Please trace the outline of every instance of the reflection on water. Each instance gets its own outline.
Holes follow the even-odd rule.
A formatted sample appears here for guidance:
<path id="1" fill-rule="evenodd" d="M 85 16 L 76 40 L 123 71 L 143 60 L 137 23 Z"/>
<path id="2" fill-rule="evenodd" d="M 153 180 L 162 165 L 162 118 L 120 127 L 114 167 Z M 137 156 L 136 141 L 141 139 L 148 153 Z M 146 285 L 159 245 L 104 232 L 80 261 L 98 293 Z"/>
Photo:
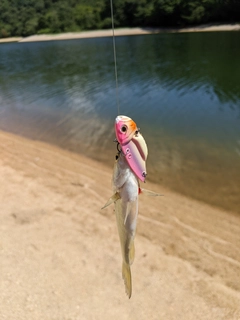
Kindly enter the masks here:
<path id="1" fill-rule="evenodd" d="M 239 32 L 218 33 L 174 34 L 122 37 L 116 38 L 118 64 L 120 109 L 121 113 L 132 117 L 140 127 L 149 147 L 150 153 L 148 163 L 148 179 L 155 181 L 187 195 L 222 207 L 240 212 L 240 68 L 239 60 L 240 50 Z M 115 152 L 113 122 L 117 113 L 114 68 L 111 37 L 60 42 L 0 44 L 0 128 L 33 138 L 46 141 L 105 162 L 112 166 Z"/>

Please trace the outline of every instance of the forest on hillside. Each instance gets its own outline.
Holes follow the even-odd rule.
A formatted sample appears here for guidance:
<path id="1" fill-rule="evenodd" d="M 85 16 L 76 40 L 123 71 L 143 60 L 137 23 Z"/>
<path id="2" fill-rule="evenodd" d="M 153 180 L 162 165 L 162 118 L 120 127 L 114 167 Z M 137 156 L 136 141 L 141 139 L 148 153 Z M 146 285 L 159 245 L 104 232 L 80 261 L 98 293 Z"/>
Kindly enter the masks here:
<path id="1" fill-rule="evenodd" d="M 110 0 L 0 0 L 0 38 L 14 36 L 28 36 L 33 34 L 54 33 L 87 30 L 111 28 L 111 15 Z M 150 27 L 177 26 L 182 27 L 196 24 L 218 22 L 222 23 L 240 22 L 240 0 L 192 0 L 188 1 L 184 0 L 113 0 L 114 11 L 115 27 Z"/>

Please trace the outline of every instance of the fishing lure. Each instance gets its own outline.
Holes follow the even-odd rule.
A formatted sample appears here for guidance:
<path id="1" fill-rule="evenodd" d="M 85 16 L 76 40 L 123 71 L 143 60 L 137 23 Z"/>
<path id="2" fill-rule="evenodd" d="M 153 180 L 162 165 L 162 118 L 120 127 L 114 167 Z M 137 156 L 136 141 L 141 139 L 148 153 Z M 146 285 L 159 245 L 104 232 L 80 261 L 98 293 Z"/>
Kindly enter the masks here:
<path id="1" fill-rule="evenodd" d="M 159 194 L 140 188 L 139 180 L 145 182 L 146 176 L 146 161 L 148 153 L 147 145 L 136 124 L 132 119 L 126 116 L 118 116 L 115 121 L 115 128 L 116 138 L 119 147 L 115 162 L 112 181 L 114 194 L 108 201 L 102 209 L 113 203 L 115 204 L 115 211 L 122 254 L 122 275 L 125 285 L 126 293 L 130 299 L 132 292 L 132 286 L 131 271 L 130 267 L 133 262 L 135 254 L 134 239 L 136 231 L 138 211 L 138 195 L 143 192 L 153 196 L 158 196 Z"/>

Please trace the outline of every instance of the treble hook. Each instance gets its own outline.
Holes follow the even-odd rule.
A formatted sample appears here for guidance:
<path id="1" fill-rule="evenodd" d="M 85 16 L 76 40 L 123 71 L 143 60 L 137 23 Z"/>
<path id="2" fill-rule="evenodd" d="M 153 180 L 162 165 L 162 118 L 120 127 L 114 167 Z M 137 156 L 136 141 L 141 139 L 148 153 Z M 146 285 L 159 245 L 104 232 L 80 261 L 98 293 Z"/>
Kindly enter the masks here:
<path id="1" fill-rule="evenodd" d="M 114 139 L 113 142 L 117 143 L 117 149 L 118 153 L 119 153 L 123 150 L 119 149 L 120 143 L 116 140 L 118 139 Z"/>
<path id="2" fill-rule="evenodd" d="M 120 144 L 121 143 L 117 142 L 117 151 L 120 153 L 122 151 L 121 148 L 119 149 Z"/>

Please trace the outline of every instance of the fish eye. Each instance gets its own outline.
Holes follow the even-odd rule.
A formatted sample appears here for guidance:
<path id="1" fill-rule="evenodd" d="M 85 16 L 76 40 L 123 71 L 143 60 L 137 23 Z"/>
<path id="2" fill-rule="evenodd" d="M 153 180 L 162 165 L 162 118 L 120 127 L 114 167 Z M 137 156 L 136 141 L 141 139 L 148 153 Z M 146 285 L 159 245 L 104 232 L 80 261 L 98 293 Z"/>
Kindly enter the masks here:
<path id="1" fill-rule="evenodd" d="M 127 126 L 125 125 L 124 124 L 121 128 L 121 132 L 125 133 L 127 130 Z"/>

